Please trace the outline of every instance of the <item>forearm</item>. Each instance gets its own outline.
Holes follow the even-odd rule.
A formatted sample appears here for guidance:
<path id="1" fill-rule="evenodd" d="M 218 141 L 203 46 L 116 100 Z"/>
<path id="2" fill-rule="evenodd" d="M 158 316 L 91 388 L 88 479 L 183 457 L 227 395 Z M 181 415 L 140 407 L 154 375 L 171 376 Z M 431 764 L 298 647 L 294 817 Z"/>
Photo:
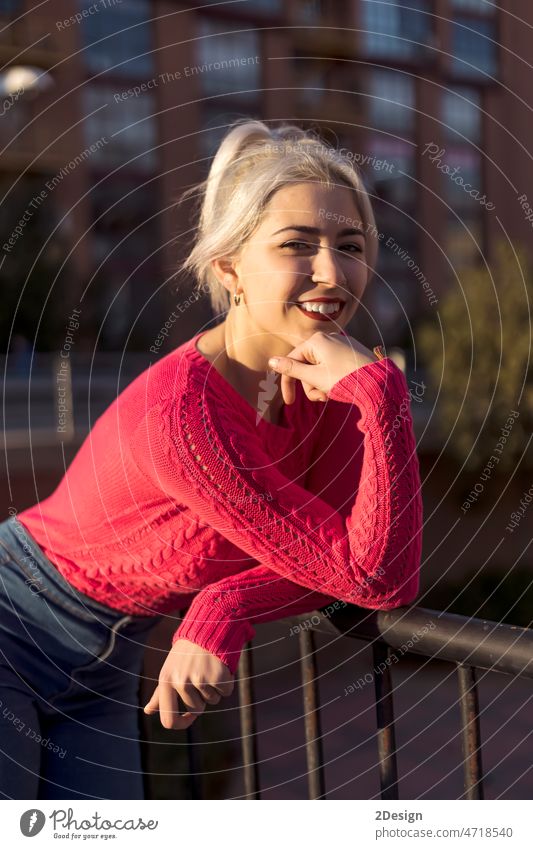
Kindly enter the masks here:
<path id="1" fill-rule="evenodd" d="M 298 615 L 315 610 L 334 601 L 332 597 L 315 592 L 280 577 L 267 567 L 260 565 L 254 568 L 230 577 L 207 587 L 196 596 L 172 639 L 173 644 L 177 639 L 188 639 L 214 654 L 234 672 L 236 668 L 242 646 L 254 637 L 253 625 Z"/>

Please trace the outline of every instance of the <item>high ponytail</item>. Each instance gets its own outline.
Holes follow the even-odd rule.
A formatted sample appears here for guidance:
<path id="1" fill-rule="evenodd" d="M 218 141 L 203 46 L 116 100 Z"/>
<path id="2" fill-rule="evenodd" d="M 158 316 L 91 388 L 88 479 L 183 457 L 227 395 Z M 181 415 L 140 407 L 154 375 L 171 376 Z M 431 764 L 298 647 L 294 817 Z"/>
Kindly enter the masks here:
<path id="1" fill-rule="evenodd" d="M 254 141 L 268 141 L 270 137 L 270 132 L 266 124 L 259 121 L 245 121 L 234 126 L 232 130 L 226 134 L 219 147 L 211 165 L 205 187 L 204 197 L 199 225 L 201 231 L 205 231 L 212 219 L 221 180 L 228 166 L 235 161 L 246 147 Z"/>
<path id="2" fill-rule="evenodd" d="M 356 205 L 366 232 L 367 246 L 367 261 L 370 277 L 377 261 L 378 241 L 372 206 L 357 166 L 340 152 L 322 141 L 317 135 L 292 124 L 283 124 L 273 130 L 259 120 L 238 119 L 224 137 L 213 160 L 206 180 L 182 193 L 181 201 L 194 194 L 200 199 L 196 244 L 179 268 L 179 272 L 191 272 L 196 279 L 196 290 L 201 291 L 208 289 L 214 314 L 226 313 L 230 306 L 230 294 L 217 280 L 211 268 L 212 260 L 226 256 L 235 256 L 260 223 L 263 212 L 274 193 L 286 185 L 306 181 L 319 182 L 328 186 L 341 185 L 354 189 Z"/>

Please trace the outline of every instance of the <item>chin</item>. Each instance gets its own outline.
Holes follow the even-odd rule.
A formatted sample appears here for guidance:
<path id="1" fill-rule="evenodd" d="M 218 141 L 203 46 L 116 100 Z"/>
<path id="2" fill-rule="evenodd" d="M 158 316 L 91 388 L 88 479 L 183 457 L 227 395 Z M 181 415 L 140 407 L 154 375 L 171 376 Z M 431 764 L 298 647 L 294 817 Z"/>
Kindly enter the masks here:
<path id="1" fill-rule="evenodd" d="M 346 324 L 338 321 L 313 321 L 308 319 L 304 319 L 304 323 L 299 323 L 298 328 L 298 332 L 302 339 L 306 339 L 312 337 L 316 332 L 321 332 L 329 334 L 334 333 L 345 333 Z"/>

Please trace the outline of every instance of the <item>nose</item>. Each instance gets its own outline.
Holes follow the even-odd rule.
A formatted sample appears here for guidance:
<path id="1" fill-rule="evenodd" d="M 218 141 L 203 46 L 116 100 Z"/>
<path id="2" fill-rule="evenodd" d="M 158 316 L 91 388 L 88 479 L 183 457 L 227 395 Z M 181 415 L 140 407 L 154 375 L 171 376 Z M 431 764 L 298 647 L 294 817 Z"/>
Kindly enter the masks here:
<path id="1" fill-rule="evenodd" d="M 340 264 L 339 256 L 335 249 L 326 245 L 322 245 L 318 247 L 312 263 L 312 282 L 328 284 L 332 286 L 341 286 L 347 283 L 346 277 L 342 271 Z"/>

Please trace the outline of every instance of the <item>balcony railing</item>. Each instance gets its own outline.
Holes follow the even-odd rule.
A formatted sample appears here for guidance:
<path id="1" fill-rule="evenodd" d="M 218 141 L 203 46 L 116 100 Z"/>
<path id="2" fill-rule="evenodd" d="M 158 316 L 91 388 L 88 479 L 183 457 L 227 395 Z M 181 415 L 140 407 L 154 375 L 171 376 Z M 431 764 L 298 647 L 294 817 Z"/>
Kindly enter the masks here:
<path id="1" fill-rule="evenodd" d="M 446 660 L 456 664 L 462 735 L 464 786 L 459 798 L 483 800 L 482 742 L 480 732 L 478 691 L 476 669 L 492 670 L 533 679 L 533 630 L 414 606 L 387 611 L 365 610 L 350 605 L 328 617 L 307 614 L 290 621 L 306 623 L 299 633 L 299 644 L 306 747 L 308 799 L 327 799 L 321 735 L 319 686 L 315 639 L 315 632 L 324 632 L 333 636 L 366 641 L 371 644 L 373 653 L 378 766 L 381 800 L 396 800 L 400 798 L 395 736 L 394 693 L 391 671 L 391 660 L 394 650 L 400 650 L 402 655 L 412 653 L 433 660 Z M 253 647 L 250 642 L 243 650 L 237 671 L 243 775 L 245 792 L 242 798 L 261 799 L 261 777 L 257 746 L 258 737 L 253 682 Z M 206 775 L 198 761 L 201 739 L 198 721 L 187 730 L 188 790 L 192 799 L 202 799 L 202 783 Z"/>
<path id="2" fill-rule="evenodd" d="M 147 368 L 154 357 L 147 352 L 71 352 L 64 366 L 59 351 L 54 353 L 29 351 L 21 355 L 0 356 L 0 368 L 5 402 L 0 437 L 0 450 L 33 446 L 52 446 L 68 442 L 79 445 L 96 419 L 126 386 Z M 439 436 L 433 431 L 431 414 L 433 400 L 424 398 L 423 403 L 412 403 L 411 409 L 416 435 L 424 433 L 424 447 L 438 445 Z M 57 377 L 62 368 L 67 372 L 65 380 L 71 401 L 68 417 L 69 423 L 68 432 L 58 432 L 58 404 Z M 397 363 L 401 366 L 401 351 L 394 349 L 389 354 L 394 357 L 397 351 Z M 420 369 L 413 377 L 420 380 Z"/>

